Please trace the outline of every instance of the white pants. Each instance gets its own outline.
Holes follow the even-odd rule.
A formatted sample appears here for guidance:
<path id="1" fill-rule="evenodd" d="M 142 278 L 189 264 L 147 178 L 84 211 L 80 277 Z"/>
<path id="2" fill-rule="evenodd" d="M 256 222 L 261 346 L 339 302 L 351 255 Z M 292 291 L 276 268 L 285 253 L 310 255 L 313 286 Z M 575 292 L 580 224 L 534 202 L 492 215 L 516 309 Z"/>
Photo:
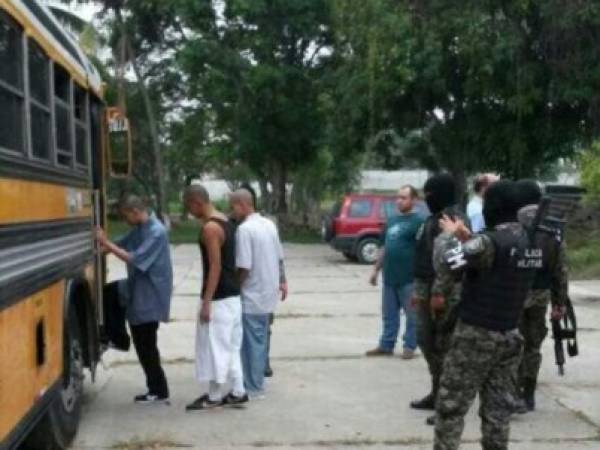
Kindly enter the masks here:
<path id="1" fill-rule="evenodd" d="M 218 400 L 227 394 L 227 390 L 231 389 L 234 395 L 239 396 L 245 394 L 243 379 L 243 374 L 240 355 L 243 334 L 241 316 L 241 298 L 237 296 L 219 300 L 213 301 L 211 305 L 211 317 L 209 323 L 197 323 L 196 344 L 196 378 L 199 383 L 204 384 L 209 383 L 211 400 Z"/>

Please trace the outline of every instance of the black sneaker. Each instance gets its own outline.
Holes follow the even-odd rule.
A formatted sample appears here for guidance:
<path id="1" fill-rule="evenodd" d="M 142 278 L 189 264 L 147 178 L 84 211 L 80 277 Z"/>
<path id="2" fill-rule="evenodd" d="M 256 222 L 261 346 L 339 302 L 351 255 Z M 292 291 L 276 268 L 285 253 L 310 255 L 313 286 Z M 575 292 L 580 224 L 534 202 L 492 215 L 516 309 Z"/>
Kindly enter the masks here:
<path id="1" fill-rule="evenodd" d="M 245 404 L 249 402 L 249 397 L 246 393 L 242 396 L 237 396 L 232 393 L 229 393 L 223 400 L 223 405 L 228 406 L 236 408 L 241 408 L 245 406 Z"/>
<path id="2" fill-rule="evenodd" d="M 148 393 L 144 394 L 138 395 L 134 397 L 134 402 L 137 403 L 143 403 L 147 404 L 152 403 L 168 403 L 169 401 L 169 397 L 167 396 L 160 396 L 155 394 Z"/>
<path id="3" fill-rule="evenodd" d="M 210 400 L 209 395 L 205 394 L 186 406 L 186 411 L 190 411 L 205 410 L 216 408 L 224 405 L 225 404 L 224 400 L 214 401 Z"/>

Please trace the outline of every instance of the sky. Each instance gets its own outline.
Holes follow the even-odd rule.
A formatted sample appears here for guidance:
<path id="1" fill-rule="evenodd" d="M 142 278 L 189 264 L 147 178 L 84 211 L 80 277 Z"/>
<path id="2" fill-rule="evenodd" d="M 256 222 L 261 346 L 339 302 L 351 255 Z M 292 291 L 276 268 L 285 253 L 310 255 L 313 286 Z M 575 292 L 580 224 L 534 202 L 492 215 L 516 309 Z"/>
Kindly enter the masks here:
<path id="1" fill-rule="evenodd" d="M 72 0 L 69 6 L 63 2 L 50 0 L 45 3 L 58 6 L 67 9 L 76 14 L 86 21 L 91 21 L 95 13 L 99 11 L 100 9 L 98 5 L 92 2 L 84 4 L 80 4 Z"/>

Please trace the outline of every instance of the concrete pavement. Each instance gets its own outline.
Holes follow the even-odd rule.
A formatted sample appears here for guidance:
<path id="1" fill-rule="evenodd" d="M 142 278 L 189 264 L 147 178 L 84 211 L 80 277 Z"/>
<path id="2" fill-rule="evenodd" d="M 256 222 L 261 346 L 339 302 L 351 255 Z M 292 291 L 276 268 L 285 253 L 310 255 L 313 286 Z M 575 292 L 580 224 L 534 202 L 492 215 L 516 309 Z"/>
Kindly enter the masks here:
<path id="1" fill-rule="evenodd" d="M 172 393 L 171 405 L 134 405 L 132 397 L 145 390 L 143 376 L 134 353 L 107 353 L 95 384 L 87 384 L 83 419 L 74 447 L 78 449 L 160 449 L 165 448 L 240 449 L 257 448 L 428 449 L 432 448 L 432 429 L 424 424 L 427 414 L 409 410 L 408 402 L 425 394 L 429 388 L 425 362 L 421 357 L 407 362 L 399 358 L 367 359 L 363 352 L 376 345 L 380 326 L 379 308 L 380 290 L 367 285 L 367 279 L 370 268 L 346 262 L 343 257 L 323 246 L 286 246 L 288 275 L 291 289 L 289 300 L 278 308 L 272 343 L 272 361 L 275 377 L 268 382 L 266 399 L 253 402 L 244 410 L 219 410 L 189 414 L 184 411 L 184 405 L 201 393 L 193 378 L 193 352 L 196 310 L 199 297 L 201 268 L 198 251 L 194 245 L 176 246 L 173 251 L 176 269 L 173 322 L 161 327 L 159 342 Z M 565 377 L 557 377 L 551 339 L 546 340 L 537 413 L 516 417 L 513 423 L 511 449 L 526 450 L 600 449 L 600 306 L 600 282 L 576 282 L 571 289 L 580 322 L 580 357 L 567 361 Z M 479 422 L 474 405 L 468 417 L 462 449 L 479 449 Z M 111 260 L 111 278 L 123 276 L 123 266 Z"/>

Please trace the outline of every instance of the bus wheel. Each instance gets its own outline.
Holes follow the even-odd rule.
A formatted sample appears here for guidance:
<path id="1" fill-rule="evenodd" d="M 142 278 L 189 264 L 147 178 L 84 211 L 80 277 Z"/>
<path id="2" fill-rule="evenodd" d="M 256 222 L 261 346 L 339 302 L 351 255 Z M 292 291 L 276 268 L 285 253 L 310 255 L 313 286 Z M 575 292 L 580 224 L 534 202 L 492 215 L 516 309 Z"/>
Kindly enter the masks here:
<path id="1" fill-rule="evenodd" d="M 67 448 L 75 437 L 81 416 L 81 407 L 84 377 L 83 373 L 84 363 L 80 329 L 75 308 L 71 306 L 67 325 L 68 329 L 65 337 L 64 358 L 69 358 L 69 373 L 64 373 L 60 392 L 49 406 L 46 413 L 25 441 L 24 448 L 31 449 L 55 450 Z"/>

